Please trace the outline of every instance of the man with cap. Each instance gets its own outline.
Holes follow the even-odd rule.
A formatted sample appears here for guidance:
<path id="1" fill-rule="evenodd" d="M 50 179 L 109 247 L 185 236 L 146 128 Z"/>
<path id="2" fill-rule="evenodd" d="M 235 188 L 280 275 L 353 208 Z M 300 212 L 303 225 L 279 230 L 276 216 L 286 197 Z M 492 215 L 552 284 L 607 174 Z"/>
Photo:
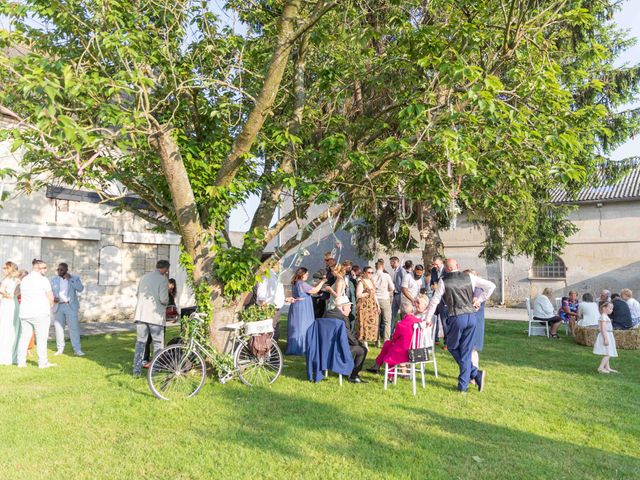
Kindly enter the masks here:
<path id="1" fill-rule="evenodd" d="M 448 308 L 448 319 L 447 346 L 449 351 L 459 365 L 458 390 L 466 394 L 471 378 L 475 381 L 479 391 L 483 390 L 486 380 L 485 371 L 477 369 L 472 363 L 473 342 L 476 326 L 476 319 L 475 312 L 479 309 L 480 305 L 488 299 L 496 288 L 494 283 L 471 274 L 459 271 L 457 263 L 454 259 L 446 259 L 446 273 L 438 283 L 437 288 L 432 297 L 427 312 L 426 321 L 430 323 L 436 309 L 443 297 Z M 476 286 L 484 290 L 478 297 L 474 297 L 473 293 Z"/>
<path id="2" fill-rule="evenodd" d="M 367 350 L 360 343 L 356 337 L 352 332 L 349 316 L 352 304 L 346 296 L 338 296 L 334 302 L 335 308 L 329 310 L 324 313 L 323 318 L 332 318 L 342 320 L 345 324 L 350 349 L 354 362 L 354 368 L 347 380 L 352 383 L 367 383 L 358 376 L 363 366 L 366 358 Z"/>

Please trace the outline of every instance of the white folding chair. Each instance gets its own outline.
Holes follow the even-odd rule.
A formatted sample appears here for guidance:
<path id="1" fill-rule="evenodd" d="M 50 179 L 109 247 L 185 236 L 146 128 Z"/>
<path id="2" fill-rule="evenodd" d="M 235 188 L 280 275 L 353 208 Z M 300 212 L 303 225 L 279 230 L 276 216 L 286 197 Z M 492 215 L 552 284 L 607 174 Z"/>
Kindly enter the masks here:
<path id="1" fill-rule="evenodd" d="M 392 366 L 385 362 L 384 389 L 386 390 L 388 386 L 388 381 L 389 375 L 393 375 L 393 383 L 396 384 L 399 373 L 397 367 L 409 365 L 409 377 L 412 382 L 413 394 L 416 395 L 416 365 L 419 365 L 420 370 L 422 387 L 426 388 L 424 373 L 424 363 L 431 363 L 431 360 L 423 362 L 409 362 Z M 434 350 L 433 343 L 429 344 L 430 335 L 428 335 L 426 322 L 414 323 L 410 349 L 419 348 L 430 348 L 432 355 Z M 434 366 L 437 375 L 437 367 L 435 363 L 435 357 L 433 357 L 434 361 Z"/>
<path id="2" fill-rule="evenodd" d="M 338 374 L 339 378 L 339 385 L 342 386 L 343 384 L 343 376 L 342 374 Z M 329 378 L 329 370 L 325 370 L 324 373 L 325 378 Z"/>
<path id="3" fill-rule="evenodd" d="M 528 318 L 528 336 L 540 335 L 544 335 L 549 337 L 549 327 L 547 321 L 534 319 L 532 310 L 531 306 L 531 302 L 529 298 L 526 298 L 525 301 L 527 310 Z M 539 330 L 542 329 L 545 331 L 542 333 L 535 333 L 535 330 Z"/>

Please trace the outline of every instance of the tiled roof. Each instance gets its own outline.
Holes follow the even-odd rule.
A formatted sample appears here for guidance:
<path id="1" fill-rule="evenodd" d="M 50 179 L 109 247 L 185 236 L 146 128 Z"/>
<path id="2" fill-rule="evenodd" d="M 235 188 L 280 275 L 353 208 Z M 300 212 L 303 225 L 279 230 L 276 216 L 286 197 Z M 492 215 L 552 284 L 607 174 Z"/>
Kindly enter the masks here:
<path id="1" fill-rule="evenodd" d="M 554 189 L 551 194 L 551 198 L 552 202 L 558 204 L 587 203 L 601 201 L 617 201 L 640 200 L 640 162 L 636 161 L 628 162 L 629 170 L 620 178 L 616 181 L 610 181 L 602 176 L 598 182 L 589 186 L 584 187 L 575 193 L 570 194 L 560 188 Z"/>

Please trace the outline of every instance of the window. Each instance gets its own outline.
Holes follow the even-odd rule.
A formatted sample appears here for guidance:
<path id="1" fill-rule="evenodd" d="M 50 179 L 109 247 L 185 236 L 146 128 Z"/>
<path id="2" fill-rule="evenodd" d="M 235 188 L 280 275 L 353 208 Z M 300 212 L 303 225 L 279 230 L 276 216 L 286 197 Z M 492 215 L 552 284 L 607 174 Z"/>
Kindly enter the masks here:
<path id="1" fill-rule="evenodd" d="M 564 279 L 566 276 L 566 266 L 560 257 L 554 255 L 553 260 L 549 263 L 540 264 L 534 262 L 531 269 L 531 276 L 535 278 Z"/>

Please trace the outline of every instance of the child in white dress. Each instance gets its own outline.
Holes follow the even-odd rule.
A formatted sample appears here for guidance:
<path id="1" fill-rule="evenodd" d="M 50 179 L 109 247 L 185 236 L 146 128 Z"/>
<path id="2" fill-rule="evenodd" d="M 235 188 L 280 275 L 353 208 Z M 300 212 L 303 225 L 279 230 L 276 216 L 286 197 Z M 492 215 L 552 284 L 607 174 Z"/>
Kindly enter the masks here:
<path id="1" fill-rule="evenodd" d="M 610 357 L 617 357 L 617 352 L 615 339 L 611 322 L 609 316 L 613 310 L 613 304 L 607 301 L 602 303 L 599 308 L 600 313 L 599 326 L 599 331 L 593 349 L 593 353 L 599 355 L 604 355 L 597 372 L 608 374 L 609 373 L 617 373 L 617 371 L 611 368 L 609 364 Z"/>

